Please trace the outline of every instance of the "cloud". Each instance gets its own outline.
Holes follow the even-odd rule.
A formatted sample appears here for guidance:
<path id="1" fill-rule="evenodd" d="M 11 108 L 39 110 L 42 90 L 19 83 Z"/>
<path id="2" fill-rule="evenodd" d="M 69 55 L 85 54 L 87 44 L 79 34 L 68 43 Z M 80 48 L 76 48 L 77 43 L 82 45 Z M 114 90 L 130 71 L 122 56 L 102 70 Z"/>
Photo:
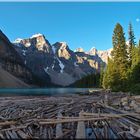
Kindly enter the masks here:
<path id="1" fill-rule="evenodd" d="M 140 22 L 140 19 L 138 18 L 137 17 L 136 22 Z"/>

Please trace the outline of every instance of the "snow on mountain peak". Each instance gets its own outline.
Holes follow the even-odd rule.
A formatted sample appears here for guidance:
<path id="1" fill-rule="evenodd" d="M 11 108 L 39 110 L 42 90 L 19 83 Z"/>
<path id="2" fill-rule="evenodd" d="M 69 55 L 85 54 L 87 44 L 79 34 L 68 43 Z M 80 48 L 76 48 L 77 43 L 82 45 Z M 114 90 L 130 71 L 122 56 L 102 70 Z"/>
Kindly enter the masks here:
<path id="1" fill-rule="evenodd" d="M 67 47 L 67 43 L 65 42 L 60 42 L 61 44 L 62 49 L 63 47 L 66 48 Z"/>
<path id="2" fill-rule="evenodd" d="M 65 42 L 59 42 L 63 45 L 67 45 L 67 43 Z"/>
<path id="3" fill-rule="evenodd" d="M 97 49 L 94 47 L 93 46 L 90 50 L 90 51 L 95 50 Z"/>
<path id="4" fill-rule="evenodd" d="M 96 55 L 97 53 L 97 49 L 94 47 L 92 47 L 88 53 L 88 54 L 92 55 Z"/>
<path id="5" fill-rule="evenodd" d="M 38 33 L 33 35 L 29 38 L 35 38 L 41 36 L 43 36 L 43 34 Z"/>
<path id="6" fill-rule="evenodd" d="M 12 42 L 14 43 L 19 43 L 24 39 L 18 38 L 14 41 Z"/>
<path id="7" fill-rule="evenodd" d="M 77 48 L 74 52 L 84 52 L 84 49 L 80 47 L 81 48 Z"/>

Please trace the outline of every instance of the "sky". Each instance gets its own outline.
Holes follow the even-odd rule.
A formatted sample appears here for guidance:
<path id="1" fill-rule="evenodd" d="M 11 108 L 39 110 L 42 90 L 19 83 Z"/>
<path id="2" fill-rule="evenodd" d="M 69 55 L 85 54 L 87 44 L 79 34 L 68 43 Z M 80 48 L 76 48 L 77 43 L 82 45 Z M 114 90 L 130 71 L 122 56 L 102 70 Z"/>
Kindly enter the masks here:
<path id="1" fill-rule="evenodd" d="M 86 51 L 90 50 L 92 47 L 96 47 L 99 50 L 104 50 L 112 48 L 112 36 L 115 25 L 119 23 L 123 26 L 125 34 L 126 40 L 128 39 L 128 25 L 131 21 L 137 42 L 140 37 L 140 2 L 97 2 L 0 2 L 0 28 L 12 42 L 17 38 L 29 38 L 34 34 L 39 33 L 44 34 L 47 40 L 52 44 L 58 41 L 62 42 L 63 41 L 69 45 L 70 49 L 74 50 L 77 48 L 82 47 Z"/>

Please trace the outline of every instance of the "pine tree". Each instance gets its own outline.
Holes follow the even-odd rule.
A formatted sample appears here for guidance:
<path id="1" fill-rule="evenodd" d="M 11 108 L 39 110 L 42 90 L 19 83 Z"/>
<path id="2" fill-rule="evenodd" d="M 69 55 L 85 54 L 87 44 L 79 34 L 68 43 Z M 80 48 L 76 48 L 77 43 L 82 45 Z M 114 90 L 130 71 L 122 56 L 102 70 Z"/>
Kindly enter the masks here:
<path id="1" fill-rule="evenodd" d="M 140 43 L 138 46 L 133 49 L 132 65 L 131 67 L 132 75 L 132 81 L 133 83 L 137 83 L 140 82 Z"/>
<path id="2" fill-rule="evenodd" d="M 128 56 L 127 49 L 126 47 L 124 34 L 122 26 L 118 23 L 117 23 L 116 27 L 115 27 L 112 39 L 113 43 L 112 59 L 113 59 L 116 66 L 117 66 L 117 70 L 118 69 L 120 74 L 121 80 L 123 80 L 127 78 L 128 60 Z"/>
<path id="3" fill-rule="evenodd" d="M 140 94 L 140 44 L 138 44 L 138 46 L 133 49 L 133 55 L 132 59 L 131 74 L 129 79 L 130 83 L 129 81 L 130 84 L 130 88 L 131 86 L 130 90 L 133 94 L 134 93 Z"/>
<path id="4" fill-rule="evenodd" d="M 132 63 L 132 59 L 133 55 L 132 52 L 136 44 L 135 42 L 135 38 L 133 30 L 132 25 L 133 24 L 129 23 L 128 34 L 128 38 L 129 44 L 128 48 L 129 56 L 129 63 L 131 67 Z"/>
<path id="5" fill-rule="evenodd" d="M 127 79 L 128 60 L 127 48 L 126 47 L 124 34 L 122 26 L 118 23 L 117 23 L 114 30 L 112 39 L 113 45 L 113 50 L 111 54 L 113 58 L 109 59 L 108 64 L 106 71 L 104 75 L 103 82 L 103 87 L 106 88 L 110 88 L 114 90 L 124 90 L 125 88 L 125 83 Z"/>
<path id="6" fill-rule="evenodd" d="M 120 78 L 119 72 L 115 65 L 115 64 L 111 58 L 108 58 L 108 63 L 107 68 L 104 74 L 103 81 L 102 86 L 103 84 L 103 88 L 115 90 L 118 89 L 119 91 L 120 87 L 120 81 L 121 83 Z"/>
<path id="7" fill-rule="evenodd" d="M 104 74 L 104 64 L 102 62 L 100 65 L 100 76 L 99 83 L 99 87 L 102 87 L 103 80 Z"/>
<path id="8" fill-rule="evenodd" d="M 131 23 L 129 23 L 128 34 L 129 38 L 128 36 L 129 42 L 130 47 L 131 46 L 135 46 L 136 45 L 135 40 L 135 38 L 133 28 Z"/>
<path id="9" fill-rule="evenodd" d="M 140 41 L 139 39 L 138 46 L 139 48 L 140 46 Z"/>

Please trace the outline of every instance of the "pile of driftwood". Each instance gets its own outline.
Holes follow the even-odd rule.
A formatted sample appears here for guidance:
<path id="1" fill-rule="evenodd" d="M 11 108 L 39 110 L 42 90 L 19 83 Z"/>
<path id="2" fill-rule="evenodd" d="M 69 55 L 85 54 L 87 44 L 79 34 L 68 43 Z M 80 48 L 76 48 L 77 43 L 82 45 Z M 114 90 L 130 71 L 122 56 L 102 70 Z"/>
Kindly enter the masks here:
<path id="1" fill-rule="evenodd" d="M 71 139 L 78 138 L 83 139 L 87 138 L 100 139 L 108 138 L 113 139 L 118 138 L 125 139 L 140 138 L 140 111 L 137 109 L 140 108 L 140 96 L 129 96 L 122 93 L 118 94 L 108 93 L 96 94 L 87 95 L 81 96 L 77 95 L 61 96 L 53 96 L 49 97 L 45 96 L 22 96 L 4 97 L 0 97 L 0 139 L 35 139 L 33 138 L 42 139 L 52 139 L 67 138 Z"/>

